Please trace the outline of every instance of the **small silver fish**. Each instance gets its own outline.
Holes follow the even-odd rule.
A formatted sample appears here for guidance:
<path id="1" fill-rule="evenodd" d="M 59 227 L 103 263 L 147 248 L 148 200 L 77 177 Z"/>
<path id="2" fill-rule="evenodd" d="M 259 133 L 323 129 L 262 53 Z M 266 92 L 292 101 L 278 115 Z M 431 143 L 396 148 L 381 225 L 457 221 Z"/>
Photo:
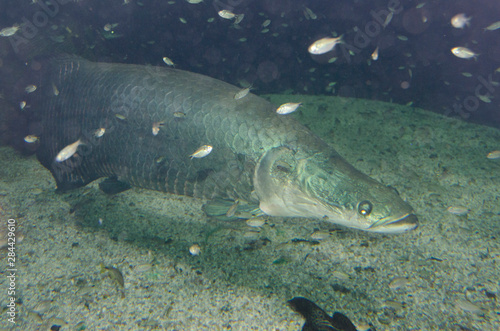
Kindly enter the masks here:
<path id="1" fill-rule="evenodd" d="M 447 211 L 451 213 L 451 214 L 458 215 L 464 215 L 468 213 L 469 211 L 469 209 L 465 207 L 461 206 L 451 206 L 447 208 Z"/>
<path id="2" fill-rule="evenodd" d="M 183 112 L 175 112 L 173 113 L 174 117 L 179 118 L 183 118 L 187 115 Z"/>
<path id="3" fill-rule="evenodd" d="M 26 93 L 31 93 L 35 91 L 36 91 L 37 87 L 37 86 L 32 84 L 27 86 L 26 87 L 25 89 Z"/>
<path id="4" fill-rule="evenodd" d="M 310 8 L 306 7 L 304 9 L 304 15 L 307 20 L 312 19 L 312 20 L 316 20 L 318 18 L 317 16 Z"/>
<path id="5" fill-rule="evenodd" d="M 395 290 L 405 286 L 409 283 L 409 279 L 406 277 L 394 277 L 389 284 L 389 288 L 393 290 Z"/>
<path id="6" fill-rule="evenodd" d="M 394 15 L 394 11 L 392 9 L 389 14 L 387 16 L 383 24 L 383 28 L 385 29 L 389 24 L 392 20 Z"/>
<path id="7" fill-rule="evenodd" d="M 26 101 L 21 101 L 19 104 L 21 110 L 23 110 L 26 106 Z"/>
<path id="8" fill-rule="evenodd" d="M 110 32 L 116 27 L 120 24 L 119 23 L 115 23 L 113 24 L 109 23 L 107 24 L 103 27 L 104 31 L 109 32 Z"/>
<path id="9" fill-rule="evenodd" d="M 283 115 L 291 113 L 295 111 L 302 103 L 286 103 L 279 106 L 276 111 L 278 114 Z"/>
<path id="10" fill-rule="evenodd" d="M 53 83 L 52 85 L 53 93 L 56 97 L 57 96 L 59 95 L 59 91 L 56 85 Z"/>
<path id="11" fill-rule="evenodd" d="M 173 61 L 169 58 L 167 57 L 163 57 L 163 62 L 169 66 L 175 67 L 175 65 Z"/>
<path id="12" fill-rule="evenodd" d="M 110 266 L 106 266 L 102 263 L 100 264 L 101 268 L 101 273 L 103 273 L 107 271 L 109 278 L 120 286 L 120 287 L 124 287 L 124 278 L 122 272 L 117 268 Z"/>
<path id="13" fill-rule="evenodd" d="M 335 38 L 324 38 L 317 40 L 310 45 L 307 51 L 311 54 L 318 55 L 326 53 L 332 50 L 337 44 L 342 43 L 342 36 Z"/>
<path id="14" fill-rule="evenodd" d="M 260 217 L 254 217 L 256 218 L 251 218 L 247 220 L 246 219 L 246 224 L 250 227 L 260 228 L 261 227 L 265 224 L 265 219 Z"/>
<path id="15" fill-rule="evenodd" d="M 451 20 L 451 24 L 453 27 L 461 29 L 465 27 L 466 26 L 470 26 L 470 22 L 471 18 L 470 17 L 466 17 L 464 13 L 462 13 L 454 16 Z"/>
<path id="16" fill-rule="evenodd" d="M 228 210 L 226 213 L 226 217 L 233 217 L 235 214 L 238 208 L 240 202 L 237 198 L 233 204 Z"/>
<path id="17" fill-rule="evenodd" d="M 492 31 L 496 30 L 500 28 L 500 21 L 498 21 L 494 23 L 485 28 L 484 30 Z"/>
<path id="18" fill-rule="evenodd" d="M 473 52 L 473 51 L 465 47 L 455 47 L 451 49 L 452 54 L 459 58 L 466 59 L 475 58 L 480 55 Z"/>
<path id="19" fill-rule="evenodd" d="M 155 136 L 159 133 L 160 127 L 164 125 L 164 122 L 162 121 L 158 122 L 154 122 L 152 126 L 152 134 Z"/>
<path id="20" fill-rule="evenodd" d="M 4 28 L 1 30 L 0 31 L 0 36 L 5 37 L 9 37 L 15 34 L 20 28 L 18 25 L 15 25 L 11 27 Z"/>
<path id="21" fill-rule="evenodd" d="M 479 315 L 483 315 L 486 311 L 485 309 L 465 299 L 457 299 L 455 303 L 455 307 L 459 308 L 465 311 L 473 313 Z"/>
<path id="22" fill-rule="evenodd" d="M 28 143 L 34 143 L 38 141 L 39 139 L 39 137 L 35 135 L 26 135 L 28 136 L 24 137 L 24 141 Z"/>
<path id="23" fill-rule="evenodd" d="M 77 141 L 63 148 L 57 155 L 55 159 L 58 162 L 62 162 L 72 157 L 75 153 L 79 145 L 83 144 L 79 138 Z"/>
<path id="24" fill-rule="evenodd" d="M 491 103 L 492 100 L 491 99 L 488 95 L 478 95 L 478 97 L 482 102 L 487 103 Z"/>
<path id="25" fill-rule="evenodd" d="M 249 93 L 251 89 L 251 87 L 247 87 L 239 91 L 234 95 L 234 99 L 237 100 L 241 99 L 247 96 Z"/>
<path id="26" fill-rule="evenodd" d="M 374 61 L 378 60 L 379 53 L 379 49 L 378 45 L 372 54 L 371 53 L 371 57 Z"/>
<path id="27" fill-rule="evenodd" d="M 103 136 L 105 132 L 105 128 L 100 128 L 94 131 L 94 136 L 97 138 L 99 138 Z"/>
<path id="28" fill-rule="evenodd" d="M 489 152 L 486 157 L 489 159 L 500 159 L 500 150 L 494 150 L 496 151 Z"/>
<path id="29" fill-rule="evenodd" d="M 197 244 L 193 244 L 195 245 L 190 246 L 189 251 L 191 255 L 196 256 L 200 254 L 201 252 L 201 247 Z"/>
<path id="30" fill-rule="evenodd" d="M 212 152 L 213 147 L 209 145 L 204 145 L 199 148 L 192 154 L 191 153 L 190 158 L 202 158 L 206 156 Z"/>
<path id="31" fill-rule="evenodd" d="M 230 20 L 235 18 L 238 15 L 228 10 L 222 10 L 218 12 L 218 14 L 221 18 L 228 19 Z"/>
<path id="32" fill-rule="evenodd" d="M 244 14 L 238 14 L 240 15 L 236 15 L 234 22 L 235 25 L 240 23 L 243 19 L 244 18 Z"/>

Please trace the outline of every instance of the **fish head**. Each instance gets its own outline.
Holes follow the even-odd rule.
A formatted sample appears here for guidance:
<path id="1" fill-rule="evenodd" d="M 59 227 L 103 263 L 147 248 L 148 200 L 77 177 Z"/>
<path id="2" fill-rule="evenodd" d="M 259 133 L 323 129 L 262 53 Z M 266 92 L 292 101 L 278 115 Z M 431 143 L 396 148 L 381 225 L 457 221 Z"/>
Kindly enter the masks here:
<path id="1" fill-rule="evenodd" d="M 418 224 L 418 220 L 411 206 L 403 200 L 395 190 L 380 183 L 363 174 L 350 165 L 334 151 L 309 155 L 301 155 L 301 153 L 285 147 L 279 147 L 268 150 L 259 161 L 254 174 L 254 182 L 255 192 L 259 199 L 260 209 L 265 213 L 272 216 L 293 217 L 300 217 L 322 219 L 348 227 L 372 232 L 387 233 L 398 233 L 414 229 Z"/>

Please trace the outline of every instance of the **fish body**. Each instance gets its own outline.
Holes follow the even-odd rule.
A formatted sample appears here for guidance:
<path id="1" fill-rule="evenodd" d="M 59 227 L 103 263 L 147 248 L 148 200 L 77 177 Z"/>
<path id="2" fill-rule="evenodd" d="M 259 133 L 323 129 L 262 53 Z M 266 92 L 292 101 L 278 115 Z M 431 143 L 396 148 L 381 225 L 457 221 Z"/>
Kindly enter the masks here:
<path id="1" fill-rule="evenodd" d="M 26 87 L 25 89 L 26 93 L 32 93 L 36 91 L 37 90 L 37 86 L 32 84 L 31 84 L 27 86 Z"/>
<path id="2" fill-rule="evenodd" d="M 0 36 L 5 37 L 9 37 L 14 35 L 20 28 L 19 26 L 15 25 L 14 26 L 1 29 L 0 32 Z"/>
<path id="3" fill-rule="evenodd" d="M 175 67 L 175 65 L 173 61 L 169 58 L 167 57 L 163 57 L 163 61 L 166 65 L 170 66 Z"/>
<path id="4" fill-rule="evenodd" d="M 94 131 L 94 135 L 96 138 L 100 138 L 101 137 L 105 134 L 105 130 L 107 129 L 104 128 L 100 128 Z"/>
<path id="5" fill-rule="evenodd" d="M 473 52 L 473 51 L 465 47 L 455 47 L 451 49 L 452 54 L 459 58 L 465 59 L 476 58 L 480 55 Z"/>
<path id="6" fill-rule="evenodd" d="M 228 10 L 222 10 L 218 12 L 218 14 L 221 18 L 228 19 L 234 19 L 236 16 L 237 15 Z"/>
<path id="7" fill-rule="evenodd" d="M 470 23 L 471 17 L 466 17 L 466 15 L 462 13 L 460 14 L 458 14 L 452 17 L 451 22 L 452 26 L 456 28 L 462 29 L 466 26 L 470 26 Z"/>
<path id="8" fill-rule="evenodd" d="M 394 15 L 394 11 L 392 9 L 389 14 L 387 16 L 383 24 L 383 28 L 385 29 L 389 24 L 392 20 Z"/>
<path id="9" fill-rule="evenodd" d="M 57 155 L 55 159 L 57 162 L 61 162 L 65 161 L 70 158 L 76 153 L 77 149 L 82 143 L 83 142 L 79 139 L 73 143 L 70 144 L 63 148 Z"/>
<path id="10" fill-rule="evenodd" d="M 486 31 L 492 31 L 496 30 L 500 28 L 500 21 L 496 21 L 498 22 L 493 23 L 487 27 L 483 29 Z"/>
<path id="11" fill-rule="evenodd" d="M 54 84 L 52 84 L 53 93 L 55 96 L 59 95 L 59 91 L 56 85 Z"/>
<path id="12" fill-rule="evenodd" d="M 252 93 L 239 100 L 233 100 L 239 88 L 209 77 L 176 69 L 115 63 L 94 63 L 74 56 L 66 56 L 41 62 L 41 70 L 29 72 L 26 81 L 38 81 L 40 92 L 29 94 L 26 98 L 33 110 L 29 125 L 38 128 L 42 137 L 36 146 L 36 154 L 41 163 L 52 172 L 60 191 L 83 186 L 101 177 L 119 178 L 130 185 L 177 194 L 202 198 L 246 201 L 270 216 L 297 217 L 320 219 L 349 227 L 373 232 L 396 233 L 416 228 L 418 221 L 411 206 L 402 200 L 394 190 L 381 184 L 358 171 L 340 156 L 332 147 L 291 117 L 277 114 L 275 106 Z M 152 125 L 162 118 L 165 134 L 151 135 Z M 201 157 L 205 152 L 197 149 L 204 144 L 214 148 L 209 156 Z M 52 81 L 60 88 L 58 97 L 50 93 Z M 97 128 L 105 128 L 106 134 L 98 139 L 95 134 Z M 64 162 L 73 155 L 82 143 L 85 147 L 78 150 L 78 157 Z M 185 114 L 181 119 L 175 113 Z"/>
<path id="13" fill-rule="evenodd" d="M 489 159 L 500 159 L 500 150 L 494 150 L 496 151 L 489 152 L 486 157 Z"/>
<path id="14" fill-rule="evenodd" d="M 331 317 L 322 309 L 313 302 L 303 297 L 295 297 L 287 302 L 292 309 L 302 315 L 306 320 L 302 330 L 305 331 L 358 331 L 354 325 L 350 320 L 350 319 L 341 313 L 335 312 Z"/>
<path id="15" fill-rule="evenodd" d="M 307 51 L 311 54 L 318 55 L 326 53 L 332 50 L 337 44 L 342 43 L 342 36 L 335 38 L 324 38 L 317 40 L 310 45 Z"/>
<path id="16" fill-rule="evenodd" d="M 461 206 L 451 206 L 447 208 L 447 211 L 452 214 L 459 215 L 464 215 L 468 213 L 469 211 L 469 209 L 465 207 Z"/>
<path id="17" fill-rule="evenodd" d="M 237 24 L 238 24 L 243 20 L 244 16 L 244 14 L 236 14 L 228 10 L 222 10 L 218 12 L 218 15 L 222 18 L 230 20 L 234 19 L 234 23 Z"/>
<path id="18" fill-rule="evenodd" d="M 202 158 L 206 156 L 212 152 L 213 147 L 209 145 L 204 145 L 199 148 L 192 154 L 191 153 L 190 158 Z"/>
<path id="19" fill-rule="evenodd" d="M 174 112 L 173 115 L 174 117 L 179 118 L 184 118 L 186 116 L 185 113 L 181 112 Z"/>
<path id="20" fill-rule="evenodd" d="M 306 7 L 304 9 L 304 15 L 309 21 L 309 19 L 316 20 L 317 18 L 317 16 L 310 8 Z"/>
<path id="21" fill-rule="evenodd" d="M 239 91 L 234 95 L 234 99 L 237 100 L 241 99 L 247 96 L 249 93 L 251 89 L 251 87 L 247 87 L 247 88 L 242 89 Z"/>
<path id="22" fill-rule="evenodd" d="M 286 103 L 281 105 L 276 109 L 277 114 L 284 115 L 291 113 L 297 110 L 298 108 L 302 103 Z"/>
<path id="23" fill-rule="evenodd" d="M 378 60 L 379 54 L 379 49 L 378 45 L 372 54 L 371 53 L 371 57 L 374 61 Z"/>
<path id="24" fill-rule="evenodd" d="M 161 127 L 163 126 L 164 122 L 162 121 L 158 122 L 154 122 L 152 126 L 152 134 L 156 136 L 159 132 Z"/>
<path id="25" fill-rule="evenodd" d="M 38 141 L 39 139 L 40 138 L 35 135 L 29 135 L 25 137 L 24 136 L 24 141 L 28 143 L 34 143 Z"/>

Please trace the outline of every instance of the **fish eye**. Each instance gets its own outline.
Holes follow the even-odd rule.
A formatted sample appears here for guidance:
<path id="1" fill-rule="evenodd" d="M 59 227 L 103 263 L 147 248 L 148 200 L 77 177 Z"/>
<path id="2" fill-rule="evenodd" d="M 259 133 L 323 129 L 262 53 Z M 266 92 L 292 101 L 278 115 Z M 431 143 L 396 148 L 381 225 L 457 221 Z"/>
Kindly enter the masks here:
<path id="1" fill-rule="evenodd" d="M 368 216 L 371 213 L 372 209 L 372 203 L 368 201 L 365 200 L 365 201 L 360 202 L 358 206 L 358 213 L 364 216 Z"/>
<path id="2" fill-rule="evenodd" d="M 281 171 L 282 172 L 290 173 L 292 169 L 292 168 L 289 164 L 285 162 L 280 160 L 281 161 L 277 161 L 275 165 L 277 170 Z"/>

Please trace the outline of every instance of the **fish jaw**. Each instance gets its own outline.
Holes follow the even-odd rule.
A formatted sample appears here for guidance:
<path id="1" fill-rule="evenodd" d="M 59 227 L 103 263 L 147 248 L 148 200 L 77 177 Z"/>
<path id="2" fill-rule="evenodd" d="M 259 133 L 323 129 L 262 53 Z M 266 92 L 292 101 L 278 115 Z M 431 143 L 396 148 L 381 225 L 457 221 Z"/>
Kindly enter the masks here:
<path id="1" fill-rule="evenodd" d="M 409 214 L 402 217 L 391 221 L 382 225 L 374 226 L 366 230 L 368 231 L 380 233 L 400 233 L 412 230 L 418 227 L 418 217 L 414 214 Z"/>
<path id="2" fill-rule="evenodd" d="M 333 157 L 326 158 L 321 155 L 302 157 L 297 153 L 285 147 L 278 147 L 270 150 L 261 158 L 255 170 L 254 177 L 255 192 L 259 199 L 259 206 L 262 211 L 270 216 L 293 217 L 299 217 L 325 220 L 339 225 L 371 232 L 384 233 L 399 233 L 415 229 L 418 225 L 418 220 L 410 205 L 403 201 L 395 191 L 360 173 L 334 152 Z M 369 206 L 369 212 L 363 209 L 363 205 Z"/>

